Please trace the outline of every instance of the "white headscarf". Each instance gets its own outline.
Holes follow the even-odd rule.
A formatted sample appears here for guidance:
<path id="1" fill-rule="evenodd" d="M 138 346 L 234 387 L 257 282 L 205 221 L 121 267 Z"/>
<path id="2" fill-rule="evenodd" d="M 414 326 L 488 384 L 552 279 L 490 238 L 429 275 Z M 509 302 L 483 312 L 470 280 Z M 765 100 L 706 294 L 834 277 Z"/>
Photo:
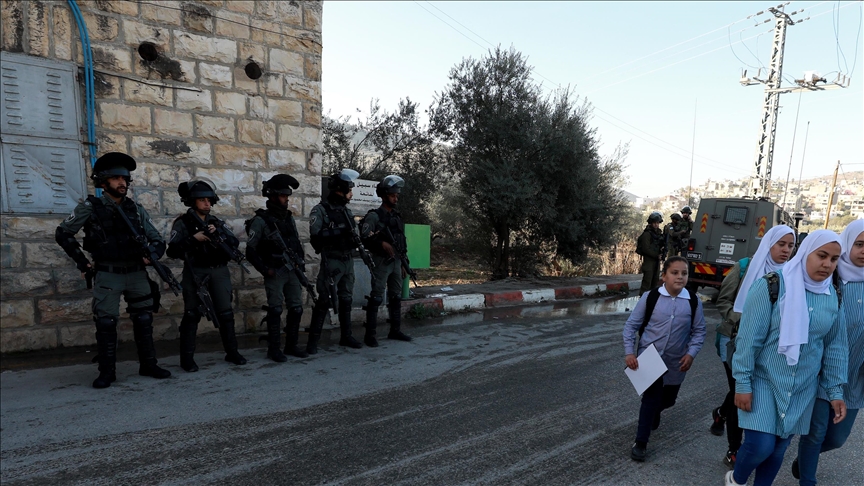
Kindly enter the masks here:
<path id="1" fill-rule="evenodd" d="M 782 238 L 788 234 L 794 234 L 794 230 L 790 227 L 785 225 L 780 225 L 770 228 L 764 235 L 754 255 L 748 264 L 744 279 L 740 284 L 738 293 L 734 302 L 733 311 L 739 313 L 743 312 L 744 306 L 749 289 L 756 280 L 769 273 L 777 270 L 783 267 L 786 262 L 780 263 L 775 262 L 770 254 L 771 248 Z"/>
<path id="2" fill-rule="evenodd" d="M 808 343 L 810 316 L 806 299 L 806 291 L 818 294 L 830 294 L 831 278 L 818 282 L 810 278 L 806 270 L 806 260 L 810 254 L 826 244 L 833 242 L 840 244 L 840 238 L 835 232 L 828 230 L 817 230 L 806 237 L 799 248 L 797 253 L 784 267 L 782 273 L 785 290 L 784 297 L 779 301 L 781 317 L 779 335 L 778 352 L 786 356 L 787 365 L 793 366 L 798 363 L 800 352 L 800 345 Z"/>
<path id="3" fill-rule="evenodd" d="M 857 219 L 848 225 L 840 236 L 842 251 L 838 264 L 837 270 L 843 283 L 864 281 L 864 268 L 859 267 L 852 263 L 849 254 L 859 234 L 864 233 L 864 219 Z"/>

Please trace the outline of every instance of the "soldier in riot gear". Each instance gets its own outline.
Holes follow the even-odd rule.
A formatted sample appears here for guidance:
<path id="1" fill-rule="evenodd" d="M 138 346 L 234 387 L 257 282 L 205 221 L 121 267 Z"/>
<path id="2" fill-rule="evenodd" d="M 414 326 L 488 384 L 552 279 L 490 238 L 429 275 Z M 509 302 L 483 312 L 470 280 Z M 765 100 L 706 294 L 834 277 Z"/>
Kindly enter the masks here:
<path id="1" fill-rule="evenodd" d="M 399 252 L 407 252 L 404 225 L 400 214 L 396 209 L 404 180 L 397 175 L 389 175 L 376 186 L 376 194 L 383 199 L 380 207 L 369 211 L 363 220 L 361 227 L 361 237 L 372 255 L 375 263 L 373 287 L 368 298 L 366 308 L 366 330 L 363 342 L 370 347 L 377 347 L 376 331 L 378 310 L 383 301 L 385 286 L 387 291 L 388 309 L 390 328 L 387 338 L 411 342 L 411 337 L 401 332 L 401 299 L 403 283 L 407 270 L 403 267 Z"/>
<path id="2" fill-rule="evenodd" d="M 278 174 L 263 183 L 262 195 L 267 198 L 266 209 L 257 209 L 255 216 L 246 222 L 246 228 L 248 239 L 246 250 L 247 258 L 263 276 L 267 298 L 266 317 L 268 348 L 267 357 L 277 362 L 287 362 L 287 355 L 303 358 L 308 356 L 303 350 L 297 347 L 301 318 L 303 313 L 301 284 L 296 273 L 282 270 L 287 265 L 292 265 L 292 261 L 286 263 L 275 232 L 300 260 L 298 264 L 305 274 L 304 251 L 294 219 L 288 205 L 289 195 L 300 186 L 296 178 L 286 174 Z M 280 349 L 280 328 L 283 303 L 287 309 L 285 333 L 286 337 L 284 352 Z"/>
<path id="3" fill-rule="evenodd" d="M 651 213 L 647 219 L 647 225 L 637 241 L 636 253 L 643 257 L 643 262 L 641 267 L 641 271 L 643 276 L 640 288 L 640 295 L 648 291 L 657 286 L 659 280 L 660 266 L 660 259 L 665 250 L 665 244 L 662 230 L 660 229 L 660 225 L 663 221 L 661 213 L 655 211 Z"/>
<path id="4" fill-rule="evenodd" d="M 680 244 L 680 235 L 677 231 L 678 226 L 682 220 L 682 216 L 678 213 L 674 213 L 670 216 L 671 222 L 663 227 L 664 244 L 667 250 L 668 256 L 673 256 L 677 255 Z"/>
<path id="5" fill-rule="evenodd" d="M 120 312 L 120 296 L 124 297 L 131 320 L 140 364 L 139 375 L 157 378 L 169 378 L 170 372 L 158 366 L 153 341 L 153 312 L 158 310 L 159 294 L 158 285 L 149 278 L 144 266 L 152 263 L 142 255 L 141 249 L 123 215 L 129 220 L 140 236 L 144 235 L 153 254 L 161 257 L 165 250 L 165 243 L 145 209 L 126 196 L 132 181 L 131 174 L 136 168 L 136 161 L 126 154 L 114 152 L 101 156 L 94 165 L 91 177 L 96 188 L 101 188 L 104 193 L 98 198 L 92 195 L 77 205 L 72 214 L 57 227 L 55 240 L 75 262 L 84 277 L 90 280 L 96 272 L 92 306 L 96 330 L 99 375 L 92 384 L 94 388 L 107 388 L 116 378 L 117 324 Z M 91 254 L 94 262 L 90 263 L 74 236 L 83 226 L 85 234 L 82 248 Z"/>
<path id="6" fill-rule="evenodd" d="M 184 314 L 179 327 L 180 343 L 180 365 L 186 372 L 195 372 L 199 369 L 194 360 L 196 335 L 202 315 L 206 315 L 217 325 L 226 354 L 225 360 L 238 365 L 246 364 L 246 360 L 238 351 L 233 310 L 231 305 L 232 297 L 231 276 L 227 264 L 231 256 L 219 246 L 214 244 L 215 239 L 220 238 L 228 245 L 236 249 L 240 243 L 225 223 L 211 214 L 211 209 L 219 200 L 212 182 L 205 179 L 194 179 L 177 186 L 181 201 L 190 208 L 186 213 L 176 218 L 172 227 L 167 256 L 184 260 L 182 281 L 184 305 Z M 198 295 L 203 291 L 204 300 Z"/>
<path id="7" fill-rule="evenodd" d="M 686 243 L 689 239 L 693 229 L 692 210 L 689 206 L 686 206 L 681 209 L 682 219 L 676 226 L 675 230 L 679 241 L 681 242 L 679 249 L 682 256 L 686 255 Z"/>
<path id="8" fill-rule="evenodd" d="M 356 225 L 353 214 L 346 206 L 353 197 L 354 180 L 360 176 L 355 170 L 343 169 L 339 172 L 330 176 L 328 182 L 329 195 L 313 208 L 310 215 L 310 237 L 311 243 L 316 252 L 322 255 L 322 261 L 316 284 L 318 292 L 321 297 L 314 307 L 310 327 L 310 333 L 306 351 L 310 354 L 317 354 L 317 345 L 328 310 L 334 300 L 338 301 L 338 316 L 340 327 L 340 338 L 339 345 L 357 349 L 363 346 L 352 336 L 351 325 L 351 311 L 353 300 L 354 275 L 352 251 L 358 247 L 359 237 L 356 233 Z M 337 295 L 335 300 L 331 294 L 335 286 Z"/>

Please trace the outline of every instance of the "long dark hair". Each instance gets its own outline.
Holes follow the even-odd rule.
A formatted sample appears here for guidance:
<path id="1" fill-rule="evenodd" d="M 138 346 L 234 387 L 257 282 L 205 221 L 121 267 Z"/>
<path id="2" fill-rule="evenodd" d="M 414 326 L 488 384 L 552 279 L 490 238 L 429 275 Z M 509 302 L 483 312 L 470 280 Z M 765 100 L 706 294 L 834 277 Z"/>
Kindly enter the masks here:
<path id="1" fill-rule="evenodd" d="M 661 273 L 665 273 L 672 263 L 677 262 L 681 262 L 689 266 L 689 263 L 687 259 L 681 256 L 671 256 L 665 260 L 663 264 Z"/>

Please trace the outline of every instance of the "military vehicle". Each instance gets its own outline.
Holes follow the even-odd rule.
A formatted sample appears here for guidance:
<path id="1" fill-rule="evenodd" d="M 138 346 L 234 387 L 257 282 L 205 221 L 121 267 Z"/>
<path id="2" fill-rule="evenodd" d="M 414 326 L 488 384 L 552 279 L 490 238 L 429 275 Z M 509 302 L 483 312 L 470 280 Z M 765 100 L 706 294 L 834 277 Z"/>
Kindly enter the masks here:
<path id="1" fill-rule="evenodd" d="M 742 258 L 753 256 L 767 230 L 776 225 L 784 224 L 796 229 L 796 221 L 778 205 L 767 199 L 733 198 L 707 198 L 701 200 L 693 224 L 691 236 L 687 243 L 685 255 L 689 262 L 689 278 L 688 287 L 692 290 L 707 286 L 719 289 L 723 279 L 735 263 Z"/>

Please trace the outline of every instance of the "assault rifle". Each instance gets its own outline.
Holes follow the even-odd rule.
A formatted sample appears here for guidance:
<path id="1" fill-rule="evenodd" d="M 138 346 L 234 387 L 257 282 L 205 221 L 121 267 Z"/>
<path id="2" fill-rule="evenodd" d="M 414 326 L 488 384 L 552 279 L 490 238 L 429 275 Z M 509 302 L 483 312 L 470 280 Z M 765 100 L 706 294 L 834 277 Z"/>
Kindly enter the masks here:
<path id="1" fill-rule="evenodd" d="M 220 326 L 217 316 L 216 310 L 211 296 L 207 288 L 207 284 L 210 279 L 210 274 L 206 275 L 202 278 L 200 278 L 190 269 L 197 288 L 196 293 L 200 302 L 198 309 L 201 314 L 209 321 L 213 323 L 215 328 L 219 328 Z"/>
<path id="2" fill-rule="evenodd" d="M 389 227 L 390 226 L 385 226 L 386 236 L 390 239 L 389 243 L 392 245 L 401 262 L 401 266 L 410 277 L 416 288 L 418 285 L 416 279 L 418 274 L 410 267 L 410 263 L 407 257 L 407 249 L 403 248 L 401 244 L 397 242 Z"/>
<path id="3" fill-rule="evenodd" d="M 302 267 L 304 262 L 285 242 L 278 228 L 265 236 L 272 240 L 279 248 L 282 252 L 282 257 L 285 263 L 279 270 L 278 273 L 283 275 L 288 272 L 294 272 L 300 283 L 307 291 L 314 303 L 317 304 L 318 298 L 315 288 L 309 281 Z"/>
<path id="4" fill-rule="evenodd" d="M 209 239 L 212 245 L 225 253 L 231 260 L 235 262 L 244 270 L 246 274 L 251 274 L 250 270 L 244 265 L 245 257 L 238 249 L 228 244 L 224 236 L 221 232 L 226 223 L 217 219 L 214 225 L 217 229 L 212 234 L 206 231 L 208 224 L 202 220 L 196 211 L 192 209 L 191 213 L 198 223 L 204 228 L 205 234 Z"/>
<path id="5" fill-rule="evenodd" d="M 338 305 L 338 298 L 336 285 L 332 275 L 329 270 L 326 254 L 322 251 L 321 256 L 321 272 L 325 272 L 325 285 L 324 287 L 328 294 L 327 297 L 332 308 L 338 313 L 339 308 Z"/>
<path id="6" fill-rule="evenodd" d="M 128 217 L 122 209 L 121 207 L 115 208 L 119 213 L 131 232 L 133 236 L 134 241 L 139 244 L 144 257 L 149 261 L 160 278 L 169 285 L 175 296 L 182 290 L 182 286 L 176 279 L 168 268 L 158 261 L 159 256 L 149 243 L 145 235 L 139 233 Z"/>
<path id="7" fill-rule="evenodd" d="M 349 225 L 349 231 L 352 237 L 352 241 L 357 249 L 364 263 L 370 271 L 371 285 L 374 289 L 375 285 L 375 278 L 374 271 L 375 265 L 370 253 L 363 244 L 358 233 L 357 233 L 355 224 L 353 219 L 348 217 L 344 207 L 337 208 L 345 218 Z"/>

